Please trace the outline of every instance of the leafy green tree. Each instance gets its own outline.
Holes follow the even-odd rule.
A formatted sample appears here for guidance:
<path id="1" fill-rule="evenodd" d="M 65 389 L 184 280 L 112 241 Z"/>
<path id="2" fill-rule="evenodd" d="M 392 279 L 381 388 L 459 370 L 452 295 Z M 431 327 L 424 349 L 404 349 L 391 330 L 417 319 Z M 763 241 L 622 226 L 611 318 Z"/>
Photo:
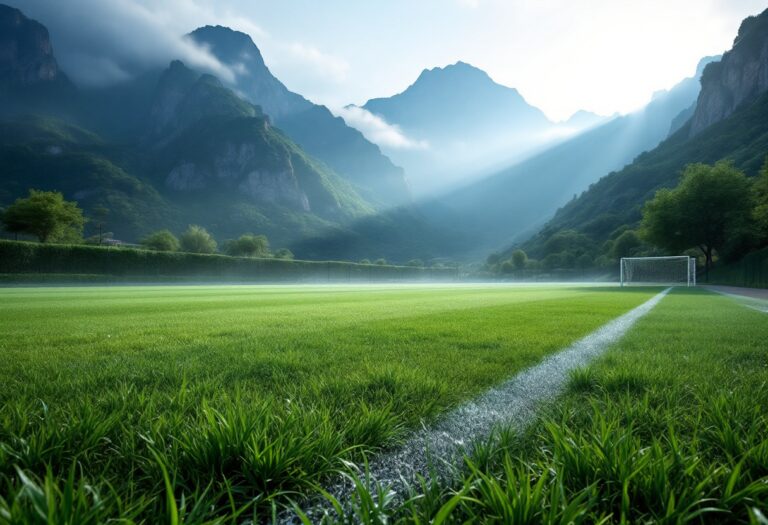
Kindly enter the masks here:
<path id="1" fill-rule="evenodd" d="M 576 268 L 580 270 L 585 270 L 594 267 L 594 261 L 592 257 L 588 254 L 585 253 L 576 258 L 575 263 Z"/>
<path id="2" fill-rule="evenodd" d="M 503 274 L 512 274 L 515 269 L 515 267 L 511 259 L 510 259 L 503 261 L 499 266 L 499 271 Z"/>
<path id="3" fill-rule="evenodd" d="M 359 264 L 364 265 L 370 265 L 371 263 L 371 261 L 369 259 L 365 258 L 361 260 L 360 260 Z"/>
<path id="4" fill-rule="evenodd" d="M 387 263 L 386 259 L 382 258 L 380 258 L 373 262 L 375 263 L 372 264 L 383 266 L 383 265 L 387 265 Z"/>
<path id="5" fill-rule="evenodd" d="M 155 232 L 142 239 L 141 244 L 145 247 L 152 250 L 174 252 L 180 250 L 180 242 L 169 230 L 164 229 Z"/>
<path id="6" fill-rule="evenodd" d="M 494 252 L 489 255 L 486 260 L 486 264 L 490 267 L 497 265 L 501 260 L 501 254 L 497 253 Z"/>
<path id="7" fill-rule="evenodd" d="M 521 270 L 525 268 L 528 258 L 526 253 L 522 249 L 517 249 L 512 252 L 511 256 L 511 260 L 513 265 L 516 270 Z"/>
<path id="8" fill-rule="evenodd" d="M 562 262 L 561 255 L 556 253 L 551 253 L 544 258 L 541 262 L 544 269 L 550 270 L 562 267 Z"/>
<path id="9" fill-rule="evenodd" d="M 415 267 L 424 267 L 424 262 L 420 259 L 413 259 L 409 261 L 408 261 L 406 265 L 408 266 Z"/>
<path id="10" fill-rule="evenodd" d="M 235 240 L 228 241 L 225 246 L 225 251 L 228 255 L 240 257 L 269 257 L 269 243 L 267 237 L 263 235 L 255 235 L 248 233 Z"/>
<path id="11" fill-rule="evenodd" d="M 2 219 L 5 229 L 11 233 L 20 233 L 36 236 L 40 242 L 57 241 L 70 241 L 74 242 L 82 239 L 82 233 L 85 222 L 82 211 L 75 202 L 65 201 L 61 192 L 41 191 L 30 189 L 28 197 L 18 199 L 5 210 Z"/>
<path id="12" fill-rule="evenodd" d="M 733 255 L 744 248 L 754 234 L 754 227 L 752 223 L 753 195 L 750 183 L 746 176 L 727 162 L 719 162 L 713 166 L 704 164 L 693 164 L 686 167 L 679 185 L 673 189 L 662 189 L 644 206 L 641 230 L 643 237 L 651 243 L 670 252 L 681 253 L 690 248 L 698 248 L 705 257 L 705 272 L 707 276 L 715 253 L 729 253 Z"/>
<path id="13" fill-rule="evenodd" d="M 285 248 L 281 248 L 274 253 L 274 257 L 278 259 L 291 260 L 295 259 L 294 258 L 294 254 L 289 249 Z"/>
<path id="14" fill-rule="evenodd" d="M 754 194 L 756 205 L 754 212 L 755 218 L 761 241 L 768 244 L 768 157 L 758 177 L 754 183 Z"/>
<path id="15" fill-rule="evenodd" d="M 620 259 L 624 257 L 629 257 L 635 254 L 637 249 L 642 246 L 642 241 L 639 235 L 634 230 L 626 230 L 618 236 L 612 244 L 611 249 L 611 253 L 615 259 Z"/>
<path id="16" fill-rule="evenodd" d="M 217 247 L 217 243 L 205 228 L 195 225 L 190 225 L 186 231 L 180 236 L 180 243 L 182 251 L 192 253 L 210 254 L 215 252 Z"/>

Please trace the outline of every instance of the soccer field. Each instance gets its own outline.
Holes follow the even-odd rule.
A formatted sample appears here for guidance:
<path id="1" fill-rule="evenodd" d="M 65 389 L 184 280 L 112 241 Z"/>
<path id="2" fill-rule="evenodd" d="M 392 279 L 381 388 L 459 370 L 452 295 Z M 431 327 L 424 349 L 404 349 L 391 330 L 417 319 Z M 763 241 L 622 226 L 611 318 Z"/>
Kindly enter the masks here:
<path id="1" fill-rule="evenodd" d="M 141 522 L 240 522 L 252 518 L 266 522 L 290 501 L 314 493 L 348 461 L 357 462 L 398 447 L 414 430 L 561 350 L 655 296 L 661 289 L 587 286 L 395 285 L 391 286 L 224 286 L 0 289 L 0 522 L 22 522 L 37 514 L 54 516 L 53 522 L 100 523 L 115 517 Z M 595 365 L 574 374 L 556 415 L 543 406 L 543 422 L 512 443 L 491 444 L 484 464 L 466 478 L 467 488 L 510 479 L 501 456 L 545 466 L 542 449 L 550 439 L 547 417 L 561 418 L 560 429 L 580 438 L 590 431 L 598 402 L 606 418 L 616 417 L 616 432 L 622 430 L 620 410 L 610 403 L 625 403 L 627 409 L 646 404 L 659 420 L 647 421 L 640 416 L 628 425 L 650 439 L 665 428 L 664 415 L 701 406 L 701 396 L 731 395 L 741 411 L 736 421 L 724 414 L 738 444 L 751 437 L 750 451 L 730 449 L 716 475 L 728 477 L 738 463 L 742 478 L 755 486 L 735 504 L 743 519 L 766 502 L 765 478 L 768 474 L 768 447 L 765 418 L 757 410 L 766 399 L 768 317 L 721 296 L 681 288 L 663 300 Z M 503 508 L 481 507 L 493 494 L 472 494 L 460 483 L 440 485 L 416 503 L 366 506 L 364 494 L 350 509 L 352 521 L 428 521 L 439 515 L 449 520 L 505 520 Z M 585 521 L 608 516 L 620 520 L 625 505 L 621 487 L 606 486 L 619 494 L 617 502 L 593 494 L 608 466 L 589 465 L 586 458 L 573 487 L 563 488 L 560 502 L 527 502 L 543 511 L 576 505 Z M 546 477 L 542 473 L 530 467 L 531 488 Z M 555 476 L 542 483 L 555 487 L 564 480 Z M 532 515 L 531 522 L 547 521 L 544 516 Z M 694 501 L 691 513 L 707 503 Z"/>

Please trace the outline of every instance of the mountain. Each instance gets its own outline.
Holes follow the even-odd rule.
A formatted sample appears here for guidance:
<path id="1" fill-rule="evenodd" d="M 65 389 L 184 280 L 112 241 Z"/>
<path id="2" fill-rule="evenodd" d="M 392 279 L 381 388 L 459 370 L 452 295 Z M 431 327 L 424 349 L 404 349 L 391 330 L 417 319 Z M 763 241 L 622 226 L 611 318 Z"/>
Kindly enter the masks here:
<path id="1" fill-rule="evenodd" d="M 427 216 L 465 234 L 474 240 L 474 250 L 478 253 L 511 243 L 533 233 L 534 229 L 553 216 L 555 211 L 604 175 L 629 163 L 639 154 L 656 146 L 668 135 L 672 120 L 695 101 L 699 90 L 699 79 L 695 76 L 684 80 L 669 91 L 657 93 L 646 107 L 635 113 L 613 119 L 476 183 L 459 189 L 436 199 L 437 206 L 428 206 L 425 212 Z M 701 61 L 697 69 L 699 75 L 711 57 Z"/>
<path id="2" fill-rule="evenodd" d="M 608 117 L 596 114 L 596 113 L 583 110 L 580 110 L 576 112 L 564 123 L 567 127 L 582 130 L 588 129 L 605 122 L 613 117 Z"/>
<path id="3" fill-rule="evenodd" d="M 324 162 L 335 171 L 354 184 L 367 199 L 385 205 L 390 205 L 408 202 L 410 197 L 404 171 L 392 163 L 377 146 L 369 141 L 357 130 L 346 125 L 343 119 L 336 117 L 324 106 L 314 104 L 303 97 L 287 89 L 268 69 L 258 48 L 249 35 L 220 26 L 204 26 L 190 33 L 189 37 L 200 44 L 205 46 L 224 64 L 228 65 L 235 74 L 235 79 L 229 86 L 253 103 L 259 105 L 273 120 L 275 125 L 284 131 L 306 151 Z"/>
<path id="4" fill-rule="evenodd" d="M 53 53 L 53 49 L 48 31 L 41 23 L 27 18 L 20 10 L 0 4 L 0 115 L 9 113 L 11 108 L 48 109 L 61 104 L 74 95 L 74 89 L 70 81 L 60 70 Z"/>
<path id="5" fill-rule="evenodd" d="M 485 257 L 491 251 L 522 241 L 533 234 L 563 206 L 606 174 L 630 163 L 644 151 L 651 150 L 667 137 L 674 119 L 695 104 L 699 91 L 699 78 L 706 64 L 719 57 L 708 57 L 701 60 L 693 77 L 687 78 L 668 91 L 656 93 L 646 107 L 635 113 L 609 120 L 488 177 L 443 194 L 417 202 L 417 211 L 395 209 L 383 216 L 367 217 L 353 224 L 344 232 L 330 231 L 315 239 L 305 239 L 294 247 L 319 258 L 334 254 L 345 257 L 402 257 L 406 245 L 413 255 L 421 258 L 472 261 Z"/>
<path id="6" fill-rule="evenodd" d="M 27 193 L 28 188 L 61 191 L 91 214 L 98 206 L 110 209 L 106 227 L 122 240 L 135 241 L 154 229 L 167 228 L 178 231 L 190 223 L 201 224 L 220 237 L 232 237 L 250 231 L 268 234 L 274 242 L 283 245 L 328 228 L 343 229 L 343 224 L 374 212 L 374 207 L 359 194 L 353 185 L 325 164 L 311 156 L 272 123 L 262 109 L 239 97 L 216 77 L 194 71 L 176 59 L 163 71 L 148 73 L 123 84 L 96 89 L 77 89 L 72 85 L 65 112 L 53 106 L 46 112 L 47 92 L 33 89 L 37 84 L 53 85 L 66 78 L 58 69 L 46 28 L 13 10 L 2 9 L 0 13 L 12 13 L 18 29 L 2 35 L 4 53 L 0 54 L 0 65 L 10 102 L 0 123 L 0 207 Z M 19 104 L 13 89 L 6 87 L 12 84 L 27 90 L 26 104 Z M 14 51 L 24 49 L 28 42 L 37 42 L 38 53 Z M 30 75 L 27 71 L 42 71 L 41 76 Z M 41 69 L 29 66 L 34 63 L 46 66 Z"/>
<path id="7" fill-rule="evenodd" d="M 241 99 L 228 89 L 214 76 L 207 74 L 202 75 L 188 68 L 180 60 L 175 60 L 160 76 L 150 108 L 145 139 L 156 146 L 166 143 L 188 127 L 200 120 L 208 116 L 229 117 L 264 117 L 261 109 L 250 104 Z"/>
<path id="8" fill-rule="evenodd" d="M 540 110 L 527 103 L 517 90 L 496 83 L 483 71 L 463 61 L 451 65 L 424 70 L 413 84 L 402 92 L 391 97 L 373 99 L 363 104 L 362 109 L 396 127 L 417 147 L 403 147 L 399 145 L 383 145 L 387 154 L 406 168 L 415 192 L 424 195 L 460 182 L 465 182 L 500 162 L 508 162 L 551 139 L 546 133 L 554 126 Z"/>
<path id="9" fill-rule="evenodd" d="M 483 136 L 507 133 L 534 132 L 548 128 L 552 124 L 540 110 L 528 104 L 516 89 L 506 87 L 494 82 L 487 73 L 469 64 L 460 61 L 452 65 L 425 70 L 419 76 L 416 81 L 403 92 L 388 98 L 371 99 L 362 107 L 371 113 L 381 116 L 388 122 L 398 125 L 406 134 L 431 141 L 454 140 L 458 137 L 469 137 L 477 133 Z"/>
<path id="10" fill-rule="evenodd" d="M 722 62 L 708 65 L 702 77 L 702 89 L 692 115 L 684 125 L 655 149 L 640 156 L 631 164 L 602 178 L 579 197 L 560 209 L 538 234 L 524 244 L 535 257 L 543 257 L 558 251 L 552 245 L 552 239 L 575 232 L 594 247 L 595 255 L 599 255 L 599 246 L 628 228 L 636 227 L 640 220 L 642 207 L 660 188 L 675 186 L 685 165 L 698 162 L 711 163 L 724 159 L 728 160 L 751 176 L 757 174 L 768 153 L 768 84 L 762 82 L 768 63 L 768 9 L 758 16 L 746 19 L 742 24 L 732 50 L 723 55 Z"/>
<path id="11" fill-rule="evenodd" d="M 768 37 L 768 17 L 764 11 L 761 15 L 747 18 L 742 22 L 731 50 L 724 54 L 721 61 L 708 65 L 702 77 L 702 89 L 691 123 L 690 136 L 694 136 L 713 124 L 729 116 L 741 105 L 754 99 L 760 94 L 768 90 Z"/>

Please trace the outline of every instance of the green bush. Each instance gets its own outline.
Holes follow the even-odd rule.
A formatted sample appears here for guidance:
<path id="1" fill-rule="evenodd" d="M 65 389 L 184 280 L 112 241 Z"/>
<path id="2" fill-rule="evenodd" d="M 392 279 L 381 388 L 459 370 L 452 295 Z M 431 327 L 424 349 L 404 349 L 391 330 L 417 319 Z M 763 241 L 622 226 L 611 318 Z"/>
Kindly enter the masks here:
<path id="1" fill-rule="evenodd" d="M 180 244 L 178 239 L 168 230 L 164 229 L 155 232 L 142 239 L 141 244 L 145 247 L 152 250 L 174 252 L 180 250 Z"/>
<path id="2" fill-rule="evenodd" d="M 181 249 L 186 252 L 200 254 L 208 254 L 215 253 L 217 247 L 217 243 L 205 228 L 195 225 L 190 225 L 186 231 L 181 235 L 180 239 Z"/>
<path id="3" fill-rule="evenodd" d="M 230 240 L 225 243 L 225 254 L 238 257 L 270 257 L 269 244 L 267 237 L 263 235 L 255 235 L 248 233 L 235 240 Z"/>

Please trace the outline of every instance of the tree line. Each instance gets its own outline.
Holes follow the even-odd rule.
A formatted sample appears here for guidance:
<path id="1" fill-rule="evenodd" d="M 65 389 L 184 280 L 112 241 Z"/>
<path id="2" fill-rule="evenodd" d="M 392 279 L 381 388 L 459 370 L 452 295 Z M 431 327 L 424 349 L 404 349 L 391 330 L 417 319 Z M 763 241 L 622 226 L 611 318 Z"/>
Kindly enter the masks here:
<path id="1" fill-rule="evenodd" d="M 573 230 L 562 230 L 549 234 L 537 252 L 541 259 L 530 258 L 523 250 L 491 254 L 486 261 L 485 270 L 495 274 L 514 274 L 524 270 L 614 270 L 618 260 L 624 257 L 672 255 L 688 255 L 696 257 L 706 274 L 716 261 L 733 262 L 752 252 L 768 245 L 768 158 L 757 177 L 749 177 L 727 160 L 713 164 L 693 164 L 686 166 L 676 187 L 659 189 L 643 206 L 640 221 L 635 225 L 624 225 L 611 232 L 602 242 L 584 232 Z"/>
<path id="2" fill-rule="evenodd" d="M 39 242 L 86 243 L 102 244 L 107 233 L 102 230 L 108 211 L 105 207 L 95 207 L 93 220 L 97 225 L 98 235 L 84 241 L 83 234 L 84 226 L 88 220 L 75 202 L 66 201 L 61 192 L 51 191 L 43 191 L 31 189 L 28 196 L 17 200 L 3 211 L 0 217 L 4 228 L 7 232 L 35 237 Z M 286 247 L 271 253 L 268 239 L 265 235 L 243 234 L 238 238 L 225 241 L 220 248 L 214 237 L 204 228 L 197 225 L 190 225 L 178 237 L 165 228 L 152 233 L 141 239 L 140 245 L 148 250 L 205 254 L 216 253 L 221 248 L 221 252 L 236 257 L 273 257 L 283 259 L 293 259 L 293 254 Z"/>

